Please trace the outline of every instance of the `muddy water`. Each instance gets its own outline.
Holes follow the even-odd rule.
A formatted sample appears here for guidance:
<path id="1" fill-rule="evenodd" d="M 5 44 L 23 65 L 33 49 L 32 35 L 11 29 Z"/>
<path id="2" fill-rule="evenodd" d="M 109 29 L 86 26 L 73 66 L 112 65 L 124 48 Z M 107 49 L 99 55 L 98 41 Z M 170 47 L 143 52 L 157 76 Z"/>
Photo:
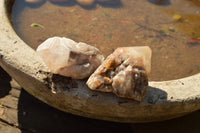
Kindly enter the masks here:
<path id="1" fill-rule="evenodd" d="M 12 19 L 14 27 L 18 35 L 29 45 L 33 48 L 36 49 L 38 45 L 48 38 L 54 36 L 62 36 L 70 38 L 78 42 L 81 41 L 97 47 L 103 52 L 105 56 L 109 55 L 115 48 L 123 46 L 138 46 L 147 45 L 151 47 L 153 52 L 152 63 L 152 69 L 150 79 L 156 81 L 175 79 L 192 75 L 200 72 L 200 9 L 198 0 L 172 0 L 164 4 L 156 4 L 152 3 L 147 0 L 121 0 L 121 4 L 111 5 L 101 4 L 97 2 L 90 8 L 84 8 L 72 0 L 72 2 L 57 4 L 47 1 L 40 5 L 34 6 L 27 4 L 22 0 L 17 0 L 13 6 Z M 31 27 L 31 23 L 38 23 L 46 28 L 36 27 Z"/>

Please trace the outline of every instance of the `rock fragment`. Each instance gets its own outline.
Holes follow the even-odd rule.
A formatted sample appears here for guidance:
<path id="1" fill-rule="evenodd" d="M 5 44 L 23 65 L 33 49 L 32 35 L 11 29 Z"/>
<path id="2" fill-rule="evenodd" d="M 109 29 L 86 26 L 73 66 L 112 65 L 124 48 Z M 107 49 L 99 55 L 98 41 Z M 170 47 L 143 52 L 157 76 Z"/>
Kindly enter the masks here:
<path id="1" fill-rule="evenodd" d="M 45 63 L 50 69 L 54 74 L 58 74 L 63 76 L 70 77 L 74 79 L 83 79 L 89 77 L 102 62 L 103 62 L 104 58 L 101 52 L 96 48 L 85 43 L 80 42 L 78 43 L 70 39 L 63 37 L 52 37 L 43 42 L 36 50 L 37 52 L 42 58 Z"/>
<path id="2" fill-rule="evenodd" d="M 140 47 L 122 47 L 115 50 L 113 54 L 109 55 L 102 65 L 100 65 L 97 69 L 89 78 L 87 82 L 88 87 L 93 90 L 105 92 L 112 92 L 116 94 L 116 95 L 120 97 L 124 97 L 136 100 L 137 101 L 141 101 L 144 96 L 145 96 L 147 87 L 148 85 L 148 76 L 150 72 L 151 66 L 151 49 L 147 46 L 144 46 Z"/>

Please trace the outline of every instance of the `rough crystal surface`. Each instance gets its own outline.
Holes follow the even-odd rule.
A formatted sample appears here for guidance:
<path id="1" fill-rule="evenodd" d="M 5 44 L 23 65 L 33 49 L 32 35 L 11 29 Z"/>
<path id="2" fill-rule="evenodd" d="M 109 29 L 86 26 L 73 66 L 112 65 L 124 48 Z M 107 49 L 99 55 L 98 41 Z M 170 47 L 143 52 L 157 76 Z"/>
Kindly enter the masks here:
<path id="1" fill-rule="evenodd" d="M 53 73 L 58 74 L 64 76 L 71 77 L 74 79 L 83 79 L 89 77 L 102 62 L 103 62 L 104 58 L 101 52 L 96 48 L 85 43 L 80 42 L 78 43 L 70 39 L 63 37 L 52 37 L 43 42 L 36 50 L 40 56 L 41 56 L 45 63 L 50 69 Z"/>
<path id="2" fill-rule="evenodd" d="M 141 101 L 144 96 L 145 95 L 148 84 L 148 76 L 150 72 L 151 68 L 151 49 L 147 46 L 143 46 L 141 47 L 122 47 L 115 50 L 113 54 L 109 55 L 107 58 L 97 69 L 90 77 L 87 82 L 87 84 L 90 89 L 105 92 L 112 92 L 119 96 L 120 97 L 124 97 L 132 99 L 139 101 Z"/>

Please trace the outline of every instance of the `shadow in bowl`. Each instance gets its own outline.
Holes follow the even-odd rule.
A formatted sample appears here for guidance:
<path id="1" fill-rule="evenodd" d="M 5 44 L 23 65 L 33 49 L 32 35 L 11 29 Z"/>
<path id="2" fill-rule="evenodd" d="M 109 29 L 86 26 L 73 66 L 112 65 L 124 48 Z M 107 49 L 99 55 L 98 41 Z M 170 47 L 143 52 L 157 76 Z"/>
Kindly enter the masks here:
<path id="1" fill-rule="evenodd" d="M 109 99 L 111 97 L 116 100 L 118 104 L 124 103 L 139 104 L 140 104 L 140 102 L 130 99 L 117 97 L 117 96 L 111 93 L 108 93 L 90 90 L 86 84 L 87 79 L 83 80 L 76 80 L 66 77 L 55 74 L 48 73 L 40 71 L 42 72 L 39 72 L 45 74 L 47 78 L 44 80 L 46 80 L 46 84 L 50 90 L 54 93 L 63 93 L 67 95 L 70 93 L 74 96 L 73 92 L 74 92 L 76 96 L 76 93 L 84 93 L 84 97 L 87 99 L 93 98 L 96 97 L 98 99 L 105 99 L 106 96 Z M 167 101 L 167 93 L 161 89 L 149 86 L 148 86 L 146 94 L 144 98 L 141 103 L 143 103 L 154 104 L 159 101 L 159 102 L 163 102 Z"/>
<path id="2" fill-rule="evenodd" d="M 150 104 L 154 104 L 158 102 L 163 102 L 167 101 L 168 94 L 164 91 L 158 88 L 153 87 L 149 86 L 148 86 L 146 95 L 144 99 L 142 100 Z"/>

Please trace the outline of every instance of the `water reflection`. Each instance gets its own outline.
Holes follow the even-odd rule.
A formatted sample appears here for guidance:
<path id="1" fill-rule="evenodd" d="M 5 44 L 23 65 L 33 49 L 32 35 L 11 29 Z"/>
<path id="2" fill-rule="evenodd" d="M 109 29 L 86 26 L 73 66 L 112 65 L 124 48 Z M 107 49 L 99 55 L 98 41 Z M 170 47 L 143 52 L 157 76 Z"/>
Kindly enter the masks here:
<path id="1" fill-rule="evenodd" d="M 147 0 L 150 2 L 154 4 L 163 6 L 167 6 L 171 4 L 170 0 Z"/>
<path id="2" fill-rule="evenodd" d="M 73 6 L 77 4 L 78 5 L 82 7 L 82 8 L 89 9 L 94 9 L 98 3 L 99 4 L 102 6 L 113 8 L 120 7 L 122 6 L 122 4 L 120 0 L 22 0 L 21 4 L 22 4 L 26 6 L 28 6 L 32 8 L 37 8 L 44 4 L 47 1 L 51 2 L 53 4 L 60 6 Z"/>

